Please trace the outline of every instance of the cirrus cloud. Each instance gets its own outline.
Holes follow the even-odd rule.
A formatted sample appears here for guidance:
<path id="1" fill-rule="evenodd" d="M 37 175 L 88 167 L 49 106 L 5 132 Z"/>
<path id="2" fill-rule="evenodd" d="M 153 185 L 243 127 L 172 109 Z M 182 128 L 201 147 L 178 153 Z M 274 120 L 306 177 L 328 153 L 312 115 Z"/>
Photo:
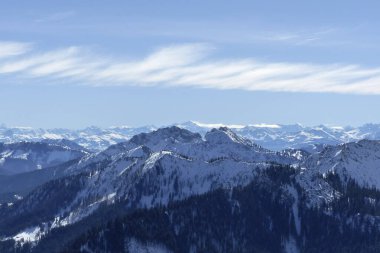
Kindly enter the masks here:
<path id="1" fill-rule="evenodd" d="M 3 58 L 15 56 L 23 54 L 30 50 L 31 50 L 31 45 L 30 43 L 14 42 L 4 41 L 0 41 L 0 59 Z"/>
<path id="2" fill-rule="evenodd" d="M 380 67 L 371 68 L 353 64 L 322 64 L 279 62 L 263 62 L 253 58 L 237 59 L 216 59 L 211 56 L 213 49 L 209 44 L 186 44 L 163 47 L 140 59 L 130 60 L 122 60 L 101 56 L 80 47 L 72 47 L 40 53 L 32 52 L 27 53 L 30 49 L 29 44 L 15 43 L 8 44 L 0 42 L 0 77 L 32 79 L 50 80 L 55 79 L 95 86 L 110 86 L 114 85 L 141 86 L 192 87 L 219 89 L 236 89 L 252 91 L 299 92 L 337 93 L 350 94 L 375 94 L 380 95 Z M 1 44 L 6 46 L 1 48 Z"/>

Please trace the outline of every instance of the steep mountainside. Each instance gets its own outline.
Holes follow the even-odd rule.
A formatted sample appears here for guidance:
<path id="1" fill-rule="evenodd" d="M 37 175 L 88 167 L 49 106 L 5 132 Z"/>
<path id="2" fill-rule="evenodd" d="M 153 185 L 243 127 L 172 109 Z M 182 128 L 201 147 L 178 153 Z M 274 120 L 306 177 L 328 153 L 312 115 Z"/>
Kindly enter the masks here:
<path id="1" fill-rule="evenodd" d="M 362 186 L 373 187 L 380 189 L 380 141 L 361 140 L 361 141 L 333 146 L 327 147 L 322 151 L 309 157 L 301 166 L 307 169 L 313 168 L 309 171 L 313 173 L 318 173 L 325 176 L 329 173 L 336 174 L 344 181 L 348 179 L 353 179 Z"/>
<path id="2" fill-rule="evenodd" d="M 286 167 L 270 167 L 247 186 L 228 190 L 219 190 L 171 204 L 166 207 L 138 211 L 130 214 L 120 215 L 101 225 L 95 226 L 68 243 L 64 250 L 57 246 L 55 239 L 76 229 L 59 230 L 54 236 L 46 238 L 35 250 L 56 249 L 60 252 L 198 252 L 271 252 L 276 253 L 280 252 L 291 253 L 305 252 L 334 253 L 379 252 L 380 229 L 376 229 L 380 224 L 379 213 L 380 191 L 369 192 L 352 184 L 343 192 L 340 199 L 318 209 L 309 209 L 304 201 L 302 188 L 293 180 L 295 171 Z M 372 203 L 364 201 L 369 197 L 373 199 Z"/>
<path id="3" fill-rule="evenodd" d="M 122 199 L 115 202 L 101 205 L 95 212 L 79 222 L 54 229 L 42 238 L 37 245 L 25 243 L 15 249 L 10 239 L 0 243 L 1 252 L 133 252 L 264 252 L 283 253 L 312 252 L 334 253 L 339 252 L 379 252 L 380 229 L 376 229 L 380 224 L 380 191 L 365 189 L 354 183 L 350 183 L 345 189 L 341 189 L 341 196 L 316 208 L 309 208 L 304 189 L 296 181 L 298 170 L 288 166 L 272 166 L 258 172 L 248 185 L 224 189 L 219 188 L 201 195 L 195 195 L 184 200 L 172 202 L 168 205 L 147 209 L 127 209 L 129 199 Z M 31 228 L 21 236 L 31 239 L 39 234 L 41 228 Z"/>

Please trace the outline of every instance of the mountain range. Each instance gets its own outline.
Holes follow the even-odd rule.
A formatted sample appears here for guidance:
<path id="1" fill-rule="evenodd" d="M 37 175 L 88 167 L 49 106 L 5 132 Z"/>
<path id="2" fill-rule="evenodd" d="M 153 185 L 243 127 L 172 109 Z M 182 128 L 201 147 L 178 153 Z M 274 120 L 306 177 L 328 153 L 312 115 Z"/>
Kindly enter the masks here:
<path id="1" fill-rule="evenodd" d="M 367 124 L 357 127 L 335 127 L 323 125 L 311 127 L 303 126 L 299 124 L 289 125 L 271 124 L 239 125 L 205 124 L 193 121 L 173 125 L 190 131 L 199 133 L 203 136 L 207 132 L 213 128 L 217 128 L 225 126 L 242 136 L 253 141 L 259 145 L 269 149 L 278 151 L 289 148 L 297 149 L 301 148 L 310 152 L 318 151 L 325 146 L 357 141 L 363 139 L 368 139 L 375 140 L 380 139 L 380 124 Z M 159 128 L 154 126 L 136 127 L 137 128 L 124 126 L 119 127 L 101 128 L 92 126 L 81 130 L 59 129 L 35 129 L 27 127 L 7 127 L 1 124 L 0 129 L 0 142 L 7 143 L 11 143 L 23 141 L 39 141 L 47 139 L 51 139 L 60 140 L 64 139 L 72 141 L 92 151 L 99 151 L 104 150 L 111 145 L 129 140 L 133 136 L 140 133 L 153 131 Z"/>
<path id="2" fill-rule="evenodd" d="M 4 167 L 0 180 L 0 252 L 284 252 L 288 253 L 307 252 L 380 252 L 380 141 L 375 140 L 378 133 L 376 124 L 355 129 L 341 128 L 265 125 L 244 127 L 206 126 L 201 124 L 187 123 L 138 133 L 99 151 L 86 145 L 69 140 L 64 135 L 48 140 L 31 137 L 26 141 L 10 144 L 3 144 L 1 154 L 3 160 L 21 160 L 25 166 Z M 271 144 L 280 148 L 269 149 L 254 139 L 269 132 L 276 136 Z M 299 137 L 290 138 L 291 132 Z M 287 144 L 278 144 L 287 139 Z M 93 130 L 93 135 L 100 132 Z M 265 142 L 270 139 L 260 138 Z"/>

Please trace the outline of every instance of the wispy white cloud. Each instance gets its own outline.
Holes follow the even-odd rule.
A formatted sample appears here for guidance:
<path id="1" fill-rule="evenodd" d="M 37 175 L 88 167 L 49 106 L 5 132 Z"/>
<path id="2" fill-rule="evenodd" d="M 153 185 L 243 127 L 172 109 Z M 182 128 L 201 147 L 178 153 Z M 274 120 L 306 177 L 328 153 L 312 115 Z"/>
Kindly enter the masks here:
<path id="1" fill-rule="evenodd" d="M 335 36 L 338 34 L 342 35 L 348 32 L 339 27 L 319 27 L 299 28 L 287 29 L 272 27 L 264 27 L 257 24 L 249 25 L 229 23 L 220 26 L 220 23 L 216 22 L 193 21 L 189 22 L 178 21 L 174 22 L 170 20 L 131 20 L 128 24 L 132 27 L 138 27 L 141 29 L 126 29 L 125 26 L 116 31 L 119 33 L 134 35 L 157 36 L 171 37 L 178 38 L 213 42 L 218 43 L 241 44 L 269 44 L 281 44 L 293 46 L 310 46 L 314 47 L 344 45 L 348 43 L 344 36 Z M 360 43 L 356 40 L 356 44 Z M 118 24 L 113 25 L 118 27 Z"/>
<path id="2" fill-rule="evenodd" d="M 28 70 L 33 69 L 39 68 L 45 64 L 49 65 L 58 61 L 75 58 L 79 52 L 78 48 L 72 47 L 61 50 L 52 51 L 32 56 L 28 56 L 14 60 L 2 62 L 0 64 L 0 73 L 12 73 L 21 72 L 28 73 Z"/>
<path id="3" fill-rule="evenodd" d="M 19 55 L 23 54 L 30 50 L 32 47 L 30 43 L 12 42 L 0 41 L 0 59 L 3 58 Z"/>
<path id="4" fill-rule="evenodd" d="M 251 91 L 302 92 L 315 92 L 355 94 L 380 94 L 380 67 L 371 68 L 358 65 L 340 64 L 321 64 L 278 62 L 265 62 L 256 60 L 252 58 L 240 59 L 215 59 L 210 54 L 213 49 L 210 45 L 202 44 L 185 44 L 161 48 L 140 59 L 119 61 L 110 57 L 106 58 L 78 47 L 73 47 L 52 51 L 37 54 L 33 53 L 12 58 L 0 60 L 0 77 L 5 74 L 9 78 L 52 79 L 73 80 L 78 83 L 96 86 L 118 85 L 151 86 L 193 87 L 219 89 L 237 89 Z"/>
<path id="5" fill-rule="evenodd" d="M 327 38 L 338 31 L 334 28 L 325 28 L 321 29 L 312 31 L 296 31 L 290 32 L 288 31 L 284 32 L 280 31 L 264 32 L 259 33 L 252 37 L 255 41 L 274 42 L 278 42 L 290 44 L 295 45 L 326 45 L 331 43 L 336 44 L 342 44 L 347 42 L 342 41 L 338 42 L 339 41 L 332 41 L 331 38 Z"/>
<path id="6" fill-rule="evenodd" d="M 76 12 L 72 10 L 68 10 L 70 11 L 66 11 L 58 12 L 48 15 L 47 16 L 36 19 L 35 22 L 40 23 L 52 22 L 56 22 L 61 21 L 67 19 L 76 15 Z"/>

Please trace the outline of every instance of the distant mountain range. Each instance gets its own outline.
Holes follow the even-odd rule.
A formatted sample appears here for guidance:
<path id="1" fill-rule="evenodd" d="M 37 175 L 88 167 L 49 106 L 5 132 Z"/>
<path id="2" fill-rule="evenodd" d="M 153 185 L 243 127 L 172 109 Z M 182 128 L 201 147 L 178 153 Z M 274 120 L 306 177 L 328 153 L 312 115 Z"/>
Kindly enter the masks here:
<path id="1" fill-rule="evenodd" d="M 113 127 L 104 129 L 94 126 L 79 130 L 63 129 L 35 129 L 28 127 L 5 127 L 4 125 L 0 127 L 0 142 L 9 143 L 24 141 L 36 142 L 44 140 L 69 140 L 75 142 L 83 147 L 93 151 L 100 151 L 105 149 L 110 145 L 125 141 L 129 139 L 136 134 L 153 131 L 157 128 L 153 127 L 143 127 L 139 128 L 121 127 Z"/>
<path id="2" fill-rule="evenodd" d="M 207 125 L 190 122 L 136 134 L 101 151 L 93 152 L 69 140 L 57 138 L 43 140 L 36 142 L 20 142 L 12 144 L 2 144 L 1 159 L 17 159 L 28 165 L 20 170 L 17 166 L 6 168 L 0 178 L 0 252 L 134 252 L 282 252 L 287 253 L 310 252 L 380 252 L 380 141 L 363 139 L 345 143 L 352 138 L 376 138 L 377 125 L 367 125 L 358 129 L 320 127 L 308 128 L 297 125 L 291 126 L 231 126 Z M 288 141 L 276 150 L 271 150 L 253 140 L 262 134 L 270 132 Z M 92 128 L 94 135 L 107 131 Z M 309 138 L 290 138 L 291 133 Z M 297 145 L 311 151 L 296 149 Z"/>
<path id="3" fill-rule="evenodd" d="M 241 136 L 251 140 L 257 144 L 269 149 L 277 151 L 290 148 L 297 149 L 304 149 L 309 152 L 320 151 L 325 145 L 334 145 L 366 139 L 375 140 L 380 138 L 380 124 L 368 124 L 358 127 L 334 127 L 322 125 L 313 127 L 308 127 L 298 124 L 290 125 L 260 124 L 243 126 L 242 125 L 206 124 L 190 121 L 179 124 L 172 124 L 181 128 L 204 135 L 209 130 L 223 126 L 226 126 Z M 0 126 L 0 142 L 7 143 L 11 143 L 23 141 L 39 141 L 47 139 L 59 140 L 62 139 L 73 141 L 78 144 L 89 150 L 96 151 L 104 150 L 111 145 L 129 140 L 133 136 L 140 133 L 150 132 L 159 128 L 152 126 L 139 127 L 135 128 L 131 127 L 112 127 L 108 128 L 90 127 L 80 130 L 58 129 L 38 129 L 19 127 L 10 127 Z"/>

